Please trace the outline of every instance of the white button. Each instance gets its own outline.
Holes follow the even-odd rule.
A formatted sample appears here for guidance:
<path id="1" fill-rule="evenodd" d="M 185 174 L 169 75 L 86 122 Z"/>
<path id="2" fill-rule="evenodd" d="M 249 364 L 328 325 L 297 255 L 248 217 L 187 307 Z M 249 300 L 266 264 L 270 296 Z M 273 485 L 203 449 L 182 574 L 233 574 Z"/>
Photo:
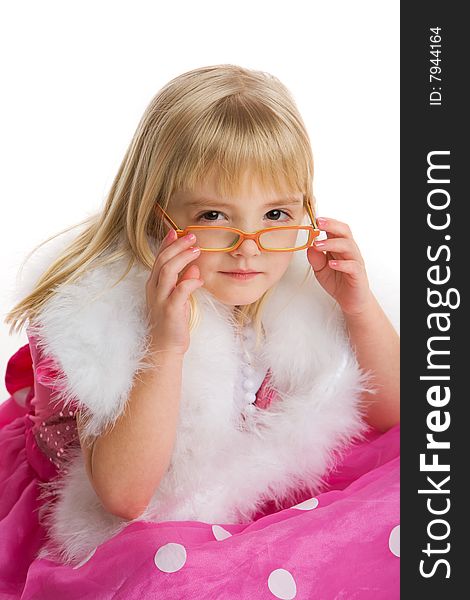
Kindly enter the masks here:
<path id="1" fill-rule="evenodd" d="M 251 403 L 254 402 L 256 399 L 256 394 L 255 394 L 251 392 L 246 392 L 244 395 L 245 402 L 246 401 Z"/>
<path id="2" fill-rule="evenodd" d="M 254 413 L 256 410 L 256 406 L 252 404 L 250 404 L 245 407 L 245 412 L 248 413 Z"/>
<path id="3" fill-rule="evenodd" d="M 248 391 L 252 391 L 255 389 L 255 385 L 256 385 L 254 381 L 250 379 L 245 379 L 243 382 L 243 388 Z"/>

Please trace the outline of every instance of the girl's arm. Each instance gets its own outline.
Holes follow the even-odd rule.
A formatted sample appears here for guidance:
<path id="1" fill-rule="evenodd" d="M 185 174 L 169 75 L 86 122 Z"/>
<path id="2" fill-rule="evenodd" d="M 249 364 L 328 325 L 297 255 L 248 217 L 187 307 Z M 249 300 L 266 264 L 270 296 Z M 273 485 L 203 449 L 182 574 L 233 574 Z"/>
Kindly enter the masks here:
<path id="1" fill-rule="evenodd" d="M 175 440 L 179 413 L 184 355 L 189 347 L 190 336 L 189 327 L 190 304 L 188 296 L 204 283 L 199 277 L 199 267 L 192 265 L 182 272 L 196 257 L 192 244 L 196 241 L 188 236 L 179 239 L 172 228 L 159 247 L 152 269 L 146 284 L 146 294 L 150 340 L 147 366 L 137 374 L 123 413 L 115 422 L 111 430 L 98 437 L 91 446 L 83 439 L 84 457 L 88 475 L 97 494 L 108 512 L 132 520 L 144 512 L 170 463 Z"/>
<path id="2" fill-rule="evenodd" d="M 348 225 L 334 219 L 318 217 L 317 222 L 321 230 L 327 232 L 327 239 L 316 241 L 314 246 L 307 249 L 307 256 L 318 282 L 339 304 L 343 312 L 349 333 L 351 343 L 356 353 L 361 368 L 372 373 L 373 378 L 370 384 L 378 390 L 375 394 L 365 393 L 364 402 L 367 411 L 365 417 L 368 423 L 381 431 L 386 431 L 400 421 L 399 398 L 399 337 L 369 287 L 364 261 Z"/>
<path id="3" fill-rule="evenodd" d="M 370 298 L 362 313 L 352 315 L 344 314 L 351 342 L 360 365 L 365 370 L 371 370 L 373 374 L 372 384 L 378 391 L 374 394 L 367 393 L 363 402 L 367 408 L 366 419 L 369 424 L 383 432 L 400 422 L 400 380 L 399 337 L 393 326 L 380 306 L 372 292 Z"/>
<path id="4" fill-rule="evenodd" d="M 87 472 L 92 485 L 106 510 L 112 514 L 130 520 L 136 518 L 143 513 L 169 465 L 175 439 L 180 401 L 183 355 L 166 351 L 151 351 L 149 355 L 149 366 L 137 374 L 124 411 L 116 421 L 111 430 L 96 438 L 92 444 L 81 435 L 82 425 L 81 420 L 77 422 Z"/>

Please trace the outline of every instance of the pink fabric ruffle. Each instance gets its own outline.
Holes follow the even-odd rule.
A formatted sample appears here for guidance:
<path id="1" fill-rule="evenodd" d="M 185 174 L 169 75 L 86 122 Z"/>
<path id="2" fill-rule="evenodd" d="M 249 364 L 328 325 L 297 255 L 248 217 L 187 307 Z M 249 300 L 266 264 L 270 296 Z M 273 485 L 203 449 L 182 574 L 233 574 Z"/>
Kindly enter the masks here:
<path id="1" fill-rule="evenodd" d="M 335 600 L 339 598 L 387 600 L 399 599 L 399 425 L 382 434 L 372 430 L 365 440 L 352 446 L 328 478 L 329 489 L 313 498 L 299 491 L 300 503 L 277 511 L 268 506 L 248 524 L 209 523 L 192 521 L 135 522 L 98 547 L 79 565 L 72 567 L 36 557 L 45 540 L 45 532 L 38 520 L 38 482 L 48 481 L 57 475 L 57 470 L 36 445 L 30 413 L 34 408 L 30 392 L 24 405 L 17 404 L 12 396 L 0 406 L 0 598 L 43 599 L 67 598 L 71 600 L 84 598 L 140 600 L 147 598 L 164 598 L 170 600 L 209 598 L 228 599 L 250 598 L 263 599 L 283 598 Z M 8 363 L 7 374 L 10 395 L 31 386 L 33 364 L 28 362 L 28 351 L 24 346 Z"/>

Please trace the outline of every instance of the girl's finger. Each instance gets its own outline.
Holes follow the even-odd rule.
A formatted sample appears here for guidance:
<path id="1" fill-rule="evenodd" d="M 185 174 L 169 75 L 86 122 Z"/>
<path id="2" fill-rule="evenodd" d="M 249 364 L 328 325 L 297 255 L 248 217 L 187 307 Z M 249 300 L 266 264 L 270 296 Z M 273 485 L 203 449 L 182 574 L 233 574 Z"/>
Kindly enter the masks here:
<path id="1" fill-rule="evenodd" d="M 163 301 L 169 298 L 178 283 L 178 278 L 182 270 L 191 262 L 199 257 L 201 251 L 194 252 L 195 248 L 191 247 L 181 252 L 163 264 L 159 272 L 156 290 L 156 297 L 157 301 Z"/>
<path id="2" fill-rule="evenodd" d="M 318 251 L 308 249 L 307 253 L 307 257 L 311 265 L 314 272 L 317 273 L 321 271 L 328 265 L 328 261 L 329 255 Z"/>
<path id="3" fill-rule="evenodd" d="M 167 236 L 163 239 L 155 259 L 149 279 L 151 279 L 153 285 L 157 285 L 159 279 L 160 271 L 164 264 L 195 243 L 195 238 L 192 239 L 186 236 L 176 239 L 176 232 L 172 229 Z"/>
<path id="4" fill-rule="evenodd" d="M 353 239 L 353 236 L 349 226 L 345 223 L 330 218 L 318 217 L 317 222 L 319 229 L 326 232 L 328 238 L 342 237 L 350 239 Z"/>
<path id="5" fill-rule="evenodd" d="M 354 277 L 359 277 L 363 271 L 363 266 L 355 260 L 329 260 L 328 265 L 334 270 L 346 273 Z"/>
<path id="6" fill-rule="evenodd" d="M 194 263 L 190 263 L 189 265 L 180 272 L 179 277 L 178 283 L 184 280 L 189 279 L 199 279 L 200 277 L 200 270 L 198 266 Z"/>
<path id="7" fill-rule="evenodd" d="M 165 236 L 160 244 L 158 253 L 162 253 L 163 249 L 167 247 L 177 239 L 177 237 L 176 233 L 174 229 L 170 229 Z"/>
<path id="8" fill-rule="evenodd" d="M 176 286 L 174 290 L 171 294 L 169 301 L 172 307 L 178 309 L 182 309 L 192 293 L 203 285 L 205 281 L 198 279 L 187 279 L 182 281 Z"/>
<path id="9" fill-rule="evenodd" d="M 318 251 L 324 251 L 343 254 L 342 258 L 349 260 L 356 260 L 363 264 L 363 260 L 358 247 L 354 240 L 349 238 L 338 237 L 336 238 L 330 238 L 314 242 L 314 248 Z"/>
<path id="10" fill-rule="evenodd" d="M 155 279 L 157 272 L 158 268 L 157 261 L 160 256 L 162 251 L 175 241 L 176 237 L 176 232 L 172 229 L 170 229 L 159 245 L 158 249 L 152 268 L 149 278 Z"/>

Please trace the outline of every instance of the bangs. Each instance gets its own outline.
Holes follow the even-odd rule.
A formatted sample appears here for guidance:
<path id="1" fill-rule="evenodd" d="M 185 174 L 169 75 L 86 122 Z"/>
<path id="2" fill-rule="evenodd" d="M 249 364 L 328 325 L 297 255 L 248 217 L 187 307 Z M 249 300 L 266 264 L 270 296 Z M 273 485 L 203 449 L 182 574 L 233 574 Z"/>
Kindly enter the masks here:
<path id="1" fill-rule="evenodd" d="M 214 174 L 217 193 L 223 197 L 235 196 L 239 191 L 244 176 L 249 172 L 264 189 L 273 189 L 281 194 L 300 192 L 310 197 L 313 172 L 313 161 L 309 143 L 301 126 L 293 122 L 286 122 L 285 115 L 279 116 L 258 99 L 237 94 L 223 98 L 199 119 L 187 126 L 179 137 L 173 156 L 173 164 L 169 171 L 174 174 L 169 188 L 170 195 L 181 190 L 193 191 L 209 177 Z"/>

